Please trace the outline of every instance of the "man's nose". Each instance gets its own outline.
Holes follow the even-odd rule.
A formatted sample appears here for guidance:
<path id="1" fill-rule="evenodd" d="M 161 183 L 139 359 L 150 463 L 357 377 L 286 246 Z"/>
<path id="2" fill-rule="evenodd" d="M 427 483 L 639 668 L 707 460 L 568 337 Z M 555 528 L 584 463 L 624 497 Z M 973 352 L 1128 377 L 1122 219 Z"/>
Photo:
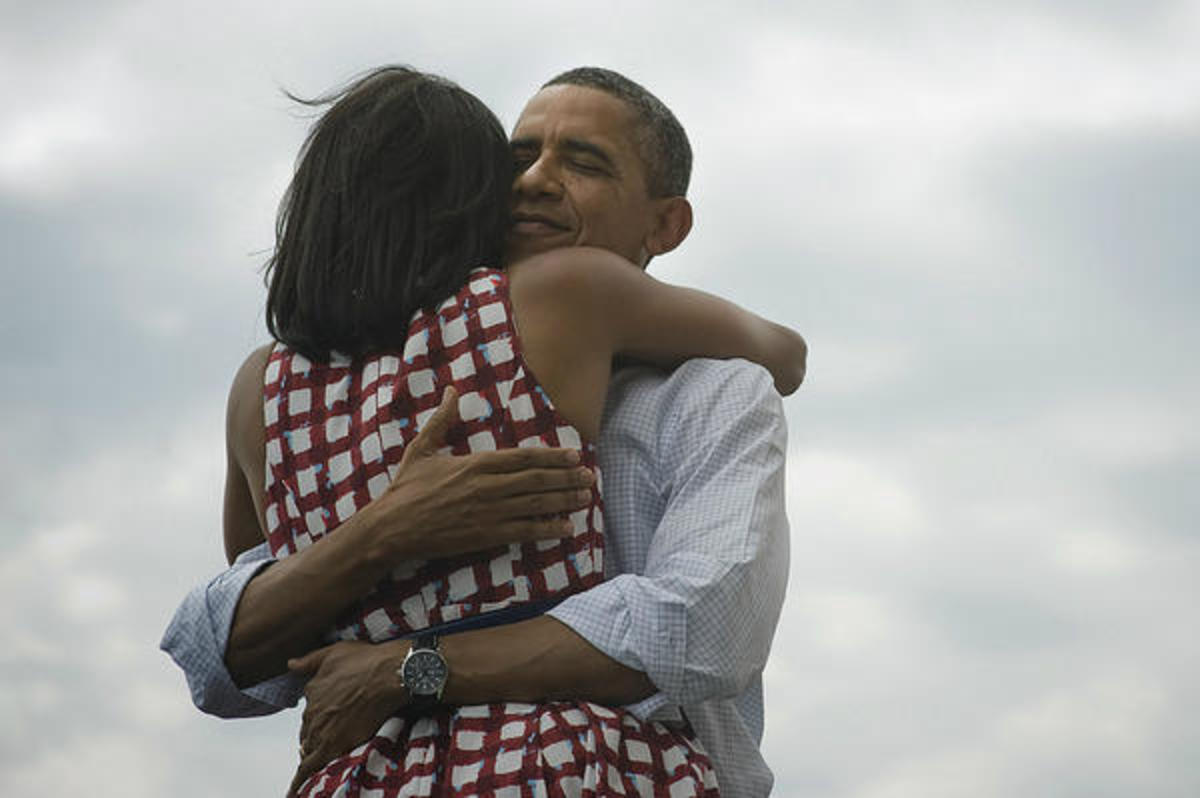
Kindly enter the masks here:
<path id="1" fill-rule="evenodd" d="M 550 158 L 542 155 L 516 176 L 514 183 L 514 193 L 527 198 L 548 197 L 560 197 L 563 191 L 560 173 Z"/>

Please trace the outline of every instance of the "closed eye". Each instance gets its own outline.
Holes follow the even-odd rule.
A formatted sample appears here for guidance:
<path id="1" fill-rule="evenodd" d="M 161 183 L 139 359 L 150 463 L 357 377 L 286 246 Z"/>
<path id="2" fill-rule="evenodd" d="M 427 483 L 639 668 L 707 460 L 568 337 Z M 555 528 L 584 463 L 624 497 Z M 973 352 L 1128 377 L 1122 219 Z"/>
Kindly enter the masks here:
<path id="1" fill-rule="evenodd" d="M 539 147 L 528 141 L 523 141 L 519 142 L 513 142 L 512 147 L 513 166 L 518 172 L 522 172 L 529 168 L 537 159 L 540 151 Z"/>
<path id="2" fill-rule="evenodd" d="M 616 163 L 611 155 L 602 147 L 590 141 L 574 138 L 566 138 L 562 145 L 566 161 L 571 168 L 582 173 L 600 175 L 619 174 Z"/>
<path id="3" fill-rule="evenodd" d="M 576 160 L 572 160 L 568 162 L 572 169 L 585 174 L 595 174 L 600 175 L 607 174 L 607 170 L 596 164 Z"/>

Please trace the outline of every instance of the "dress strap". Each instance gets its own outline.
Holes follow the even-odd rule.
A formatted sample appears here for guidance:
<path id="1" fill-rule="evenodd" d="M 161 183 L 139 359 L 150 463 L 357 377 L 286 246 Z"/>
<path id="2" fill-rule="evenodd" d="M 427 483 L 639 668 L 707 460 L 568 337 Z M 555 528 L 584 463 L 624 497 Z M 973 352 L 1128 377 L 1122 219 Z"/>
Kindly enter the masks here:
<path id="1" fill-rule="evenodd" d="M 563 601 L 565 595 L 542 600 L 515 604 L 497 610 L 439 624 L 415 631 L 401 637 L 407 639 L 429 635 L 441 636 L 471 630 L 510 624 L 534 618 L 542 615 Z"/>

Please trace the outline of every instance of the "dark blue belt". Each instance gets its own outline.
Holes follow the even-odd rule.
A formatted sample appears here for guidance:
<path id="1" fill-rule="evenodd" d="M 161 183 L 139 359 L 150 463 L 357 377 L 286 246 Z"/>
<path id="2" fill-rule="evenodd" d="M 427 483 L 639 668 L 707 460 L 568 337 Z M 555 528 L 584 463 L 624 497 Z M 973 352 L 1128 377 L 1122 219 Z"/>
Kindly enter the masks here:
<path id="1" fill-rule="evenodd" d="M 538 617 L 551 609 L 564 600 L 565 596 L 556 598 L 511 605 L 500 609 L 463 618 L 428 627 L 402 636 L 406 639 L 427 635 L 442 636 L 472 630 L 510 624 Z"/>

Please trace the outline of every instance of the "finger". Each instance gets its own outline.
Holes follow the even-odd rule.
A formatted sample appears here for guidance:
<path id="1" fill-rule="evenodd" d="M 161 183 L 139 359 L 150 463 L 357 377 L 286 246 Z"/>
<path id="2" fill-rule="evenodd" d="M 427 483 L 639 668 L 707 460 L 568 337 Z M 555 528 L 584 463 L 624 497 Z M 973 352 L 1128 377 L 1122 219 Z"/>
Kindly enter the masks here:
<path id="1" fill-rule="evenodd" d="M 332 751 L 328 745 L 321 744 L 313 751 L 306 751 L 298 767 L 289 791 L 289 795 L 297 792 L 308 778 L 320 770 L 337 756 L 336 752 Z"/>
<path id="2" fill-rule="evenodd" d="M 312 710 L 312 705 L 307 702 L 302 717 L 302 722 L 299 736 L 299 740 L 306 753 L 313 749 L 316 741 L 323 738 L 322 729 L 324 725 L 323 716 L 316 713 Z"/>
<path id="3" fill-rule="evenodd" d="M 591 502 L 593 495 L 591 489 L 579 489 L 526 494 L 508 498 L 489 503 L 488 512 L 491 517 L 500 520 L 521 519 L 572 512 L 587 507 Z"/>
<path id="4" fill-rule="evenodd" d="M 298 658 L 292 658 L 287 661 L 288 670 L 294 673 L 309 675 L 315 673 L 332 650 L 333 645 L 329 645 L 312 651 Z"/>
<path id="5" fill-rule="evenodd" d="M 488 528 L 487 534 L 495 545 L 567 538 L 574 533 L 574 525 L 570 520 L 559 518 L 525 518 L 492 525 Z"/>
<path id="6" fill-rule="evenodd" d="M 294 776 L 287 793 L 288 798 L 296 798 L 299 794 L 300 789 L 312 773 L 311 766 L 307 766 L 302 759 L 301 765 L 299 765 Z"/>
<path id="7" fill-rule="evenodd" d="M 299 752 L 302 764 L 312 756 L 321 751 L 322 747 L 320 743 L 322 737 L 310 733 L 306 736 L 302 735 L 300 739 Z"/>
<path id="8" fill-rule="evenodd" d="M 406 451 L 407 455 L 410 451 L 414 455 L 432 454 L 442 448 L 448 429 L 460 420 L 458 412 L 458 394 L 454 386 L 447 386 L 444 390 L 440 404 L 434 413 L 425 423 Z"/>
<path id="9" fill-rule="evenodd" d="M 300 788 L 304 783 L 310 774 L 305 768 L 303 762 L 303 755 L 300 763 L 297 768 L 287 792 L 287 798 L 297 798 Z"/>
<path id="10" fill-rule="evenodd" d="M 579 450 L 568 448 L 525 447 L 478 453 L 468 456 L 476 460 L 475 464 L 480 471 L 488 473 L 505 473 L 536 468 L 569 468 L 579 464 L 581 456 Z"/>
<path id="11" fill-rule="evenodd" d="M 324 750 L 321 746 L 313 751 L 305 751 L 294 777 L 288 795 L 296 794 L 308 778 L 318 771 L 323 764 Z"/>
<path id="12" fill-rule="evenodd" d="M 535 493 L 542 493 L 552 491 L 570 491 L 589 488 L 596 482 L 595 473 L 585 467 L 569 468 L 535 468 L 508 474 L 490 474 L 479 477 L 475 494 L 480 498 L 488 501 Z"/>

